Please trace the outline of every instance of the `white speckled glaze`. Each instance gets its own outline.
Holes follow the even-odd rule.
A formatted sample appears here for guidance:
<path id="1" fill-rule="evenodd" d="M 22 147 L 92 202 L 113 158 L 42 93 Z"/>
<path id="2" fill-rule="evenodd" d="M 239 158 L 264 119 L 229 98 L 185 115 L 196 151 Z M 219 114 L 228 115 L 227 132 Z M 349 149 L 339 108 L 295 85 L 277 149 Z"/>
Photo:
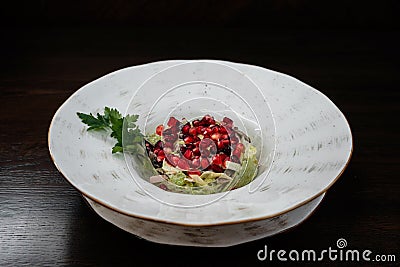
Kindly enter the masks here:
<path id="1" fill-rule="evenodd" d="M 76 115 L 76 111 L 88 113 L 101 112 L 105 105 L 125 110 L 135 90 L 149 77 L 166 68 L 185 61 L 180 60 L 159 62 L 123 69 L 104 76 L 84 86 L 71 96 L 59 109 L 54 116 L 49 131 L 49 149 L 55 164 L 68 181 L 87 198 L 90 204 L 99 215 L 121 228 L 146 239 L 156 242 L 174 244 L 200 246 L 223 246 L 232 245 L 272 235 L 294 226 L 304 220 L 318 205 L 323 198 L 323 194 L 339 177 L 349 161 L 352 150 L 352 138 L 349 126 L 345 118 L 338 108 L 323 94 L 295 78 L 259 67 L 228 62 L 216 61 L 234 67 L 249 76 L 263 92 L 268 101 L 275 120 L 276 132 L 276 146 L 275 157 L 269 174 L 256 191 L 250 190 L 257 180 L 246 186 L 232 191 L 220 200 L 205 206 L 194 208 L 181 208 L 163 204 L 153 199 L 141 190 L 131 177 L 122 155 L 111 155 L 111 148 L 115 142 L 110 138 L 97 133 L 89 133 Z"/>

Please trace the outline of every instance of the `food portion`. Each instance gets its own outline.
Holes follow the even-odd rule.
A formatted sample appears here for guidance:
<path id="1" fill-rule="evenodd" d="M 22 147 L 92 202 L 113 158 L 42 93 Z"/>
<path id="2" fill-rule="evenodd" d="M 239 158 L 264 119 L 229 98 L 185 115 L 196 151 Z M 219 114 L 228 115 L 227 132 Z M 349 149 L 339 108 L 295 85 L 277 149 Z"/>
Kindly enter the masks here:
<path id="1" fill-rule="evenodd" d="M 146 150 L 153 165 L 159 174 L 150 178 L 150 182 L 165 190 L 177 191 L 193 193 L 213 193 L 237 188 L 247 184 L 254 178 L 257 173 L 258 162 L 256 156 L 256 149 L 251 143 L 250 138 L 237 128 L 229 117 L 225 117 L 220 121 L 215 120 L 212 116 L 206 114 L 203 118 L 190 121 L 184 119 L 180 121 L 173 117 L 170 117 L 165 128 L 161 125 L 157 126 L 153 133 L 145 137 Z"/>
<path id="2" fill-rule="evenodd" d="M 257 153 L 256 147 L 252 145 L 249 137 L 235 126 L 233 121 L 226 116 L 220 121 L 215 120 L 212 116 L 206 115 L 200 119 L 195 119 L 191 122 L 184 119 L 180 121 L 173 117 L 169 118 L 166 126 L 160 125 L 155 128 L 153 133 L 144 136 L 137 124 L 138 115 L 128 115 L 124 117 L 117 110 L 106 107 L 103 114 L 93 114 L 76 113 L 82 122 L 89 126 L 88 131 L 102 130 L 118 141 L 112 149 L 112 153 L 130 153 L 136 163 L 138 173 L 151 183 L 167 191 L 195 194 L 208 194 L 230 190 L 244 186 L 253 180 L 257 173 L 258 168 Z"/>

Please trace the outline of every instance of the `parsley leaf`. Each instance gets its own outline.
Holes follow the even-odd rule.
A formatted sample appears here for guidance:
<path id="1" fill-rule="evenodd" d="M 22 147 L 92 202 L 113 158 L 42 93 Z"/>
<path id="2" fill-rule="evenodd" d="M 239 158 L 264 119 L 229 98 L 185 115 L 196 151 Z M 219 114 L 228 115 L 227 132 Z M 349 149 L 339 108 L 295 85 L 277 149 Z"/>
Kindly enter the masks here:
<path id="1" fill-rule="evenodd" d="M 97 113 L 96 117 L 90 113 L 91 114 L 86 114 L 77 112 L 78 117 L 82 120 L 83 123 L 89 126 L 88 131 L 95 130 L 111 130 L 111 137 L 115 138 L 117 142 L 112 149 L 112 153 L 122 152 L 124 151 L 134 152 L 138 153 L 143 151 L 142 145 L 144 136 L 141 134 L 140 130 L 136 124 L 138 119 L 138 115 L 128 115 L 124 118 L 121 114 L 117 109 L 113 108 L 105 107 L 104 110 L 104 115 Z M 123 141 L 123 135 L 126 146 L 124 148 Z"/>

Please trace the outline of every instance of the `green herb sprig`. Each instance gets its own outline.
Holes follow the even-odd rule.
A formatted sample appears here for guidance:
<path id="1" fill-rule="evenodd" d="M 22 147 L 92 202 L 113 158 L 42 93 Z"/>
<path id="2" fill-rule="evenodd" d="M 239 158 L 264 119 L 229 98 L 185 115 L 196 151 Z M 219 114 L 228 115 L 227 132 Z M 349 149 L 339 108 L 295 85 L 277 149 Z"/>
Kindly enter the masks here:
<path id="1" fill-rule="evenodd" d="M 112 149 L 112 153 L 122 152 L 126 151 L 133 152 L 143 152 L 143 148 L 142 146 L 144 137 L 140 130 L 136 124 L 139 116 L 137 115 L 128 115 L 124 117 L 121 114 L 117 109 L 113 108 L 105 107 L 103 115 L 98 113 L 96 115 L 88 114 L 77 112 L 77 116 L 80 118 L 83 123 L 90 127 L 86 131 L 105 130 L 111 130 L 111 137 L 115 138 L 117 142 Z M 124 137 L 124 145 L 123 145 L 123 135 Z"/>

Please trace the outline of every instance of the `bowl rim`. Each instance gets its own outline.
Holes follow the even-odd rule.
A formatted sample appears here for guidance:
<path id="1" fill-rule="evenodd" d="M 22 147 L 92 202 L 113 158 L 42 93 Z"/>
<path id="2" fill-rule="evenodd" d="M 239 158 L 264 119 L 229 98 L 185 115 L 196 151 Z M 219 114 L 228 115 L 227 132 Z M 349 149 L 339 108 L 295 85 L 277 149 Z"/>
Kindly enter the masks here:
<path id="1" fill-rule="evenodd" d="M 53 154 L 50 144 L 51 129 L 52 129 L 55 119 L 65 104 L 87 85 L 91 84 L 103 77 L 124 70 L 145 67 L 153 64 L 166 63 L 174 63 L 178 64 L 182 62 L 188 62 L 205 61 L 243 65 L 260 69 L 265 71 L 265 68 L 249 64 L 222 60 L 208 59 L 200 59 L 196 60 L 192 59 L 177 59 L 173 60 L 165 60 L 150 62 L 143 64 L 131 66 L 113 71 L 103 75 L 82 86 L 70 95 L 58 108 L 53 116 L 48 129 L 47 142 L 50 157 L 55 167 L 68 183 L 80 193 L 84 196 L 101 205 L 116 212 L 127 216 L 154 222 L 189 227 L 201 227 L 214 226 L 231 225 L 252 222 L 269 219 L 279 216 L 296 209 L 308 203 L 318 197 L 327 192 L 342 175 L 350 163 L 353 153 L 354 143 L 351 128 L 345 115 L 341 111 L 327 96 L 316 89 L 311 87 L 312 90 L 323 97 L 338 109 L 348 127 L 351 147 L 346 162 L 337 176 L 325 187 L 311 196 L 296 204 L 281 211 L 272 214 L 244 219 L 239 219 L 215 223 L 185 223 L 149 217 L 128 212 L 108 204 L 100 199 L 87 193 L 80 189 L 70 181 L 66 175 L 56 163 Z M 273 72 L 295 80 L 301 83 L 305 84 L 304 82 L 290 75 L 267 69 Z"/>

